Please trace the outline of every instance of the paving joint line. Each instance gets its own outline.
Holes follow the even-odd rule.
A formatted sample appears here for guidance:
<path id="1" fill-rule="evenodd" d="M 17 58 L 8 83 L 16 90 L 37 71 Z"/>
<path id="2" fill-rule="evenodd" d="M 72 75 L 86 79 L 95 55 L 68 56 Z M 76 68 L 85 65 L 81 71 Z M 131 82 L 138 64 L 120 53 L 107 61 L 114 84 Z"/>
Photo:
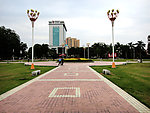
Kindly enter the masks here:
<path id="1" fill-rule="evenodd" d="M 37 81 L 90 81 L 88 82 L 93 81 L 104 81 L 100 79 L 40 79 Z"/>
<path id="2" fill-rule="evenodd" d="M 64 73 L 64 76 L 79 76 L 79 73 Z"/>
<path id="3" fill-rule="evenodd" d="M 57 87 L 59 88 L 54 88 L 52 92 L 50 93 L 49 97 L 80 97 L 80 88 L 78 87 Z M 75 91 L 75 95 L 55 95 L 56 93 L 59 89 L 74 89 Z"/>

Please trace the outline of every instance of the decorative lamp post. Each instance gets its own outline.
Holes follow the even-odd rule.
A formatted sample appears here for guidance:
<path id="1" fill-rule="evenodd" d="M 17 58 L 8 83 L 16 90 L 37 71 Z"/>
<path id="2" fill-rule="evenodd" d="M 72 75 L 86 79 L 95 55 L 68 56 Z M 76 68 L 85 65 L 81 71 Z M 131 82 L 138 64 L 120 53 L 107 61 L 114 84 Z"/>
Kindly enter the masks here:
<path id="1" fill-rule="evenodd" d="M 84 59 L 85 57 L 85 46 L 83 44 L 84 54 Z"/>
<path id="2" fill-rule="evenodd" d="M 89 58 L 89 47 L 90 43 L 87 43 L 88 49 L 88 60 Z"/>
<path id="3" fill-rule="evenodd" d="M 36 11 L 38 10 L 36 10 L 30 9 L 32 10 L 27 10 L 27 12 L 28 16 L 32 23 L 32 61 L 31 69 L 34 69 L 34 64 L 33 61 L 34 62 L 33 58 L 34 60 L 34 23 L 39 16 L 40 13 Z"/>
<path id="4" fill-rule="evenodd" d="M 68 48 L 69 48 L 67 44 L 65 44 L 65 45 L 66 57 L 68 56 Z"/>
<path id="5" fill-rule="evenodd" d="M 110 20 L 112 24 L 112 43 L 113 55 L 113 59 L 112 68 L 113 68 L 117 67 L 115 66 L 114 57 L 114 22 L 117 17 L 119 13 L 119 9 L 118 11 L 117 9 L 115 13 L 114 9 L 110 10 L 112 11 L 108 10 L 107 15 Z"/>
<path id="6" fill-rule="evenodd" d="M 62 58 L 64 58 L 64 53 L 65 55 L 64 51 L 64 48 L 65 44 L 63 42 L 62 47 Z"/>

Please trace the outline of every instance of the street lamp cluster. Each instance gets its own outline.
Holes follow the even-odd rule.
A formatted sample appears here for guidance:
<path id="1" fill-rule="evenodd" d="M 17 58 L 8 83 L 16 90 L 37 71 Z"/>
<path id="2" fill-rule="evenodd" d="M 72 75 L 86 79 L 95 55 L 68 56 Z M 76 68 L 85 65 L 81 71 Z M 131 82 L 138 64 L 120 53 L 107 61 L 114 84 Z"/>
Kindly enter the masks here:
<path id="1" fill-rule="evenodd" d="M 111 20 L 112 24 L 113 27 L 114 23 L 114 22 L 117 17 L 119 13 L 119 10 L 114 11 L 114 9 L 110 10 L 112 11 L 108 10 L 107 15 L 110 20 Z"/>
<path id="2" fill-rule="evenodd" d="M 88 49 L 88 60 L 89 58 L 89 49 L 90 43 L 87 43 Z"/>
<path id="3" fill-rule="evenodd" d="M 31 10 L 27 10 L 27 13 L 29 18 L 32 22 L 36 21 L 37 17 L 38 18 L 40 13 L 39 12 L 38 13 L 36 9 L 35 12 L 32 8 Z"/>
<path id="4" fill-rule="evenodd" d="M 34 69 L 34 63 L 33 65 L 34 60 L 33 62 L 34 54 L 34 23 L 37 19 L 38 18 L 40 13 L 36 10 L 30 9 L 32 10 L 27 10 L 27 14 L 32 23 L 32 62 L 31 69 Z M 112 10 L 108 10 L 107 15 L 110 20 L 112 24 L 112 46 L 113 52 L 112 50 L 113 54 L 113 59 L 112 68 L 115 68 L 114 57 L 114 22 L 117 17 L 119 13 L 119 10 L 116 10 L 116 12 L 113 8 Z M 90 43 L 87 43 L 88 49 L 88 59 L 89 57 L 89 47 Z M 62 45 L 62 49 L 63 47 L 65 45 Z M 84 58 L 85 56 L 85 52 L 84 53 Z M 85 49 L 83 50 L 85 51 Z"/>
<path id="5" fill-rule="evenodd" d="M 108 10 L 107 15 L 110 20 L 112 24 L 112 45 L 113 59 L 112 68 L 113 68 L 117 67 L 115 66 L 114 57 L 114 22 L 117 17 L 119 14 L 119 10 L 116 10 L 116 12 L 113 8 L 110 12 L 110 10 Z M 87 43 L 88 49 L 88 60 L 89 58 L 89 47 L 90 43 Z M 85 55 L 84 56 L 85 58 Z"/>
<path id="6" fill-rule="evenodd" d="M 88 56 L 87 56 L 89 60 L 89 51 L 90 53 L 89 49 L 90 43 L 86 43 L 86 44 L 88 48 L 88 53 L 87 51 Z M 86 47 L 83 45 L 84 53 L 84 59 L 86 55 L 85 54 Z"/>
<path id="7" fill-rule="evenodd" d="M 33 64 L 34 60 L 33 62 L 34 54 L 34 23 L 37 19 L 38 18 L 40 13 L 38 12 L 36 11 L 38 10 L 36 10 L 30 9 L 32 10 L 27 10 L 27 14 L 32 23 L 32 62 L 31 69 L 34 69 L 34 62 Z"/>
<path id="8" fill-rule="evenodd" d="M 113 55 L 113 59 L 112 68 L 115 68 L 114 55 L 114 22 L 117 17 L 119 13 L 119 10 L 114 11 L 114 9 L 110 10 L 112 11 L 108 10 L 107 15 L 110 20 L 112 24 L 112 45 Z"/>

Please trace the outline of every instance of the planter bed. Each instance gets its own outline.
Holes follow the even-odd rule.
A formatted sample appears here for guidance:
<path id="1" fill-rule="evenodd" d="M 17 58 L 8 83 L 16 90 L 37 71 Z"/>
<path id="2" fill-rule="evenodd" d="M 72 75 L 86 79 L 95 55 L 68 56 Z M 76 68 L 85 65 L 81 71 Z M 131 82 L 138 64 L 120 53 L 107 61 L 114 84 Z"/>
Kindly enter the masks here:
<path id="1" fill-rule="evenodd" d="M 93 60 L 84 58 L 68 58 L 64 59 L 64 62 L 95 62 Z"/>
<path id="2" fill-rule="evenodd" d="M 91 60 L 64 60 L 64 62 L 94 62 Z"/>

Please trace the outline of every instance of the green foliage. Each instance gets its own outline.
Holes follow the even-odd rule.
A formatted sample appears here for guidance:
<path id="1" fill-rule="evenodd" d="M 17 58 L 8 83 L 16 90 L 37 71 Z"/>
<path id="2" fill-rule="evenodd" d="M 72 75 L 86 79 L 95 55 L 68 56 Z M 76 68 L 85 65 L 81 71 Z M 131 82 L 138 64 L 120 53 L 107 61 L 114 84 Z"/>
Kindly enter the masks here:
<path id="1" fill-rule="evenodd" d="M 97 72 L 102 73 L 102 69 L 107 69 L 111 71 L 111 75 L 105 75 L 101 74 L 117 85 L 130 94 L 136 98 L 149 107 L 150 107 L 150 69 L 150 64 L 126 64 L 128 65 L 115 66 L 118 68 L 112 69 L 111 66 L 93 66 L 92 68 L 96 70 Z"/>
<path id="2" fill-rule="evenodd" d="M 148 38 L 148 47 L 147 45 L 148 54 L 150 54 L 150 35 L 146 38 Z"/>
<path id="3" fill-rule="evenodd" d="M 21 42 L 20 45 L 20 50 L 22 53 L 21 52 L 20 57 L 25 57 L 27 54 L 26 49 L 28 48 L 26 43 Z"/>
<path id="4" fill-rule="evenodd" d="M 84 58 L 68 58 L 64 59 L 64 62 L 93 62 L 93 60 Z"/>
<path id="5" fill-rule="evenodd" d="M 77 58 L 82 57 L 83 59 L 84 55 L 84 51 L 83 47 L 78 47 L 76 48 L 72 47 L 68 49 L 68 53 L 69 57 L 79 57 Z"/>
<path id="6" fill-rule="evenodd" d="M 35 44 L 34 47 L 34 57 L 37 58 L 49 58 L 51 54 L 51 56 L 52 58 L 55 54 L 55 50 L 51 49 L 49 49 L 49 45 L 48 44 L 44 44 L 40 45 L 41 44 Z M 28 54 L 31 59 L 32 53 L 32 47 L 30 47 L 28 51 Z"/>
<path id="7" fill-rule="evenodd" d="M 148 49 L 148 54 L 150 54 L 150 43 L 148 43 L 148 48 L 147 51 Z"/>
<path id="8" fill-rule="evenodd" d="M 114 49 L 115 47 L 115 53 L 116 53 L 118 58 L 134 59 L 137 58 L 148 58 L 148 56 L 146 54 L 146 50 L 144 49 L 145 45 L 142 41 L 137 41 L 137 43 L 133 44 L 131 41 L 130 43 L 123 45 L 125 44 L 121 44 L 118 42 L 116 43 Z M 98 42 L 100 43 L 95 43 L 91 46 L 90 50 L 90 54 L 91 58 L 108 58 L 108 53 L 110 53 L 111 55 L 112 51 L 112 47 L 111 43 L 110 45 L 106 45 L 105 43 Z"/>
<path id="9" fill-rule="evenodd" d="M 32 76 L 32 71 L 35 71 L 30 69 L 32 67 L 30 66 L 24 66 L 24 64 L 17 63 L 17 64 L 12 63 L 10 64 L 3 63 L 3 65 L 1 62 L 0 67 L 0 73 L 1 71 L 0 78 L 0 94 L 1 94 L 7 91 L 24 83 L 36 77 L 34 76 Z M 41 70 L 41 74 L 45 73 L 45 72 L 50 70 L 56 67 L 53 66 L 49 67 L 48 66 L 42 67 L 44 66 L 35 66 L 35 70 Z"/>
<path id="10" fill-rule="evenodd" d="M 144 42 L 140 41 L 139 41 L 133 45 L 136 45 L 136 51 L 138 55 L 138 58 L 142 59 L 142 58 L 144 54 L 145 53 L 146 53 L 144 48 L 145 46 Z"/>
<path id="11" fill-rule="evenodd" d="M 109 52 L 110 54 L 111 47 L 110 46 L 105 44 L 106 43 L 93 43 L 95 44 L 91 46 L 93 47 L 91 47 L 93 51 L 91 54 L 91 56 L 94 56 L 92 57 L 96 56 L 98 58 L 107 58 L 108 54 Z"/>
<path id="12" fill-rule="evenodd" d="M 13 55 L 15 56 L 13 57 L 21 57 L 20 53 L 20 49 L 25 56 L 25 50 L 27 49 L 27 45 L 22 42 L 20 44 L 20 38 L 18 34 L 16 34 L 14 30 L 8 29 L 7 29 L 3 26 L 1 27 L 0 28 L 0 59 L 12 59 Z"/>

